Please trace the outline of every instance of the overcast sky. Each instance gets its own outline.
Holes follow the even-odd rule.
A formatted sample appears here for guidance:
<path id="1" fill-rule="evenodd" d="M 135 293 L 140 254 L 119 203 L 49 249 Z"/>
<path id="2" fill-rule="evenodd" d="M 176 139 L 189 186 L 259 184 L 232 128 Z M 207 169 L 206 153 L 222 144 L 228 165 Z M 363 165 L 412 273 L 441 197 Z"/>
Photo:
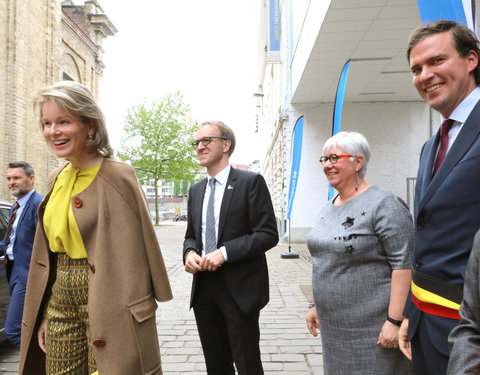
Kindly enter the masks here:
<path id="1" fill-rule="evenodd" d="M 259 4 L 257 0 L 139 0 L 133 1 L 97 0 L 118 30 L 117 34 L 103 41 L 105 70 L 103 75 L 102 100 L 113 147 L 117 150 L 120 144 L 121 124 L 129 108 L 145 100 L 158 100 L 170 92 L 179 91 L 185 95 L 185 101 L 191 105 L 193 118 L 200 122 L 208 120 L 221 120 L 234 129 L 237 137 L 237 147 L 230 161 L 236 163 L 247 164 L 261 157 L 258 135 L 254 133 L 255 121 L 255 101 L 253 95 L 256 91 L 256 67 L 258 36 L 258 20 Z"/>

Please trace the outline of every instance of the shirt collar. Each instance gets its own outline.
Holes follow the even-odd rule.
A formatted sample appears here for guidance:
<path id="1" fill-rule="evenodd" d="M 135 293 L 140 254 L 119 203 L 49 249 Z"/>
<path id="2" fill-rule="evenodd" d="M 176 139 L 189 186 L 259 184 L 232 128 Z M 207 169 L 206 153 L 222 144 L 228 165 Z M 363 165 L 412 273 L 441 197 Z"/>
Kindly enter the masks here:
<path id="1" fill-rule="evenodd" d="M 231 168 L 231 166 L 229 165 L 226 167 L 215 176 L 215 178 L 219 184 L 224 185 L 226 182 L 228 178 Z M 207 174 L 207 177 L 209 181 L 212 177 Z"/>
<path id="2" fill-rule="evenodd" d="M 475 106 L 480 99 L 480 87 L 476 87 L 453 111 L 449 118 L 463 124 L 465 122 Z M 442 115 L 442 117 L 442 122 L 444 119 Z"/>
<path id="3" fill-rule="evenodd" d="M 20 207 L 24 205 L 29 199 L 31 196 L 35 191 L 35 189 L 32 189 L 31 191 L 21 198 L 17 200 L 18 203 Z"/>

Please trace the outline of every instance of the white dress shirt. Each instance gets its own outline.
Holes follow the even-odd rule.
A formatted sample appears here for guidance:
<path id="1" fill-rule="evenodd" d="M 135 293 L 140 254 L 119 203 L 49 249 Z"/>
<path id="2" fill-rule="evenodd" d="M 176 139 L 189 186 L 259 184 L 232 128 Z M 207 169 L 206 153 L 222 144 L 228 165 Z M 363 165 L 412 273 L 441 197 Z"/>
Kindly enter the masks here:
<path id="1" fill-rule="evenodd" d="M 231 169 L 231 165 L 229 165 L 225 168 L 215 176 L 216 181 L 215 186 L 214 206 L 215 228 L 216 240 L 218 244 L 218 236 L 219 220 L 220 210 L 228 177 Z M 204 195 L 204 199 L 202 209 L 202 257 L 206 256 L 205 255 L 205 248 L 206 238 L 205 240 L 206 224 L 207 208 L 211 190 L 208 183 L 212 177 L 207 174 L 207 179 L 206 190 Z M 224 246 L 220 248 L 225 261 L 227 261 L 227 255 L 226 250 Z"/>
<path id="2" fill-rule="evenodd" d="M 447 149 L 447 154 L 450 149 L 468 117 L 477 103 L 480 99 L 480 87 L 476 87 L 453 111 L 449 118 L 455 121 L 450 129 L 448 133 L 449 141 Z M 441 115 L 442 122 L 446 119 Z M 438 148 L 437 151 L 438 154 Z"/>

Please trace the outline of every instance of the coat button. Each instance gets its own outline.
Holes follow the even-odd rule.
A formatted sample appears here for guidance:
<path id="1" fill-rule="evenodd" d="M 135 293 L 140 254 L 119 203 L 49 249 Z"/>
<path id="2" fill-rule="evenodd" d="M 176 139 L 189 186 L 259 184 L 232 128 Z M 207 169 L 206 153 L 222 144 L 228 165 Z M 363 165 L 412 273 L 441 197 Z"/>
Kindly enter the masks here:
<path id="1" fill-rule="evenodd" d="M 424 228 L 424 224 L 422 223 L 418 223 L 417 226 L 418 230 L 423 230 Z"/>
<path id="2" fill-rule="evenodd" d="M 82 205 L 82 201 L 80 197 L 76 196 L 74 199 L 74 203 L 73 201 L 75 207 L 78 208 L 80 208 Z"/>
<path id="3" fill-rule="evenodd" d="M 95 266 L 92 264 L 90 264 L 88 265 L 91 272 L 94 273 L 95 273 Z"/>
<path id="4" fill-rule="evenodd" d="M 106 343 L 105 340 L 101 339 L 97 339 L 93 341 L 93 345 L 96 347 L 100 348 L 104 347 Z"/>

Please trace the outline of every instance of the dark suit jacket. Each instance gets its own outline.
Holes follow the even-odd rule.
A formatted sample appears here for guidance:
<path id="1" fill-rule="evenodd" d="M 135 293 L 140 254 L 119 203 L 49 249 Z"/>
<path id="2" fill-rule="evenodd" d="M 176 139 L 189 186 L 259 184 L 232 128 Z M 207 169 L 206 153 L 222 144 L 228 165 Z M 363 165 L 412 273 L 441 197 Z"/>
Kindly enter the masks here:
<path id="1" fill-rule="evenodd" d="M 480 101 L 471 112 L 433 179 L 432 174 L 433 166 L 439 141 L 439 132 L 425 143 L 421 153 L 415 193 L 415 244 L 411 267 L 421 272 L 455 285 L 462 288 L 467 264 L 475 234 L 480 227 Z M 413 336 L 421 315 L 420 311 L 413 306 L 413 302 L 408 298 L 404 313 L 409 319 L 409 339 Z M 438 338 L 443 339 L 446 343 L 446 338 Z"/>
<path id="2" fill-rule="evenodd" d="M 228 260 L 221 267 L 226 285 L 239 307 L 247 316 L 257 312 L 269 302 L 269 289 L 268 272 L 265 252 L 276 245 L 278 241 L 278 235 L 273 208 L 269 192 L 263 177 L 258 174 L 231 168 L 227 181 L 220 211 L 217 247 L 225 246 Z M 202 243 L 202 209 L 207 178 L 190 187 L 188 206 L 188 224 L 184 242 L 183 259 L 186 252 L 192 249 L 201 255 Z M 191 302 L 190 307 L 194 305 L 197 275 L 194 275 L 192 287 Z"/>
<path id="3" fill-rule="evenodd" d="M 461 320 L 459 325 L 453 329 L 449 337 L 451 352 L 448 368 L 447 375 L 459 375 L 468 374 L 475 375 L 480 373 L 480 291 L 479 287 L 480 275 L 480 232 L 476 233 L 473 248 L 469 260 L 467 270 L 465 277 L 464 292 L 464 298 L 460 310 Z"/>
<path id="4" fill-rule="evenodd" d="M 37 210 L 43 196 L 35 191 L 27 201 L 19 219 L 16 230 L 15 240 L 13 244 L 14 266 L 15 264 L 16 273 L 20 276 L 20 280 L 25 286 L 27 283 L 28 273 L 37 223 L 38 221 Z M 5 246 L 6 238 L 5 238 L 0 243 L 0 254 L 5 254 L 6 250 Z M 13 204 L 9 215 L 11 216 L 13 208 Z"/>

